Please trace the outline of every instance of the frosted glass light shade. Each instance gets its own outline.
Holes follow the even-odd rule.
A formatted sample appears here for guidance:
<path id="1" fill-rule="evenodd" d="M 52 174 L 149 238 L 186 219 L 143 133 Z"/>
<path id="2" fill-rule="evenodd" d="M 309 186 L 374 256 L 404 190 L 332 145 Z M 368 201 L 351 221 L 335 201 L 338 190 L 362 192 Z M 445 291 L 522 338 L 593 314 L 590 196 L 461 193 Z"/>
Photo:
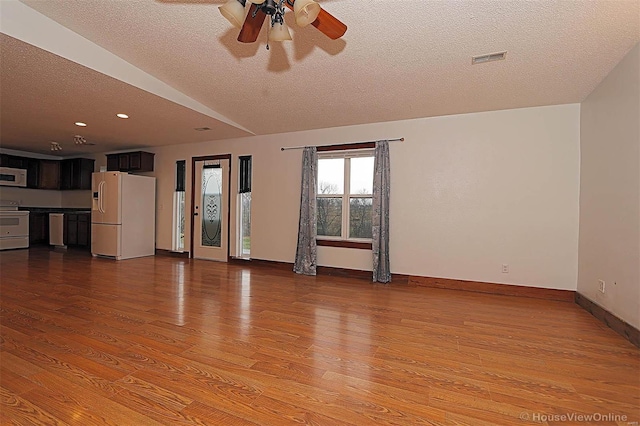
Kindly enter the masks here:
<path id="1" fill-rule="evenodd" d="M 261 4 L 265 2 L 265 0 L 249 0 L 251 3 L 256 4 Z"/>
<path id="2" fill-rule="evenodd" d="M 292 40 L 292 38 L 286 22 L 281 23 L 276 23 L 271 29 L 269 35 L 269 41 L 287 41 Z"/>
<path id="3" fill-rule="evenodd" d="M 296 20 L 296 24 L 301 27 L 304 27 L 310 24 L 316 20 L 321 9 L 321 6 L 316 2 L 312 0 L 296 0 L 294 4 L 294 13 Z"/>
<path id="4" fill-rule="evenodd" d="M 219 7 L 220 13 L 233 25 L 238 28 L 242 27 L 245 17 L 245 9 L 243 5 L 237 0 L 230 0 L 223 5 Z"/>

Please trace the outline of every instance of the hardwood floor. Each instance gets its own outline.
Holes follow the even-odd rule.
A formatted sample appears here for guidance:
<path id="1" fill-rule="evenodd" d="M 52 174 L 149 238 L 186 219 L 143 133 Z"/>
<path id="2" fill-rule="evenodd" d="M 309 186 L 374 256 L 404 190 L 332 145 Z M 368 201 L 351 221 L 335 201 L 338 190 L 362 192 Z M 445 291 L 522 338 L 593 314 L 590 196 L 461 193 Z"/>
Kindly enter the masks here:
<path id="1" fill-rule="evenodd" d="M 160 256 L 115 262 L 91 257 L 85 252 L 59 252 L 41 249 L 0 252 L 1 293 L 0 424 L 217 425 L 276 425 L 297 424 L 334 425 L 407 425 L 632 424 L 640 420 L 640 351 L 574 303 L 542 300 L 401 285 L 374 285 L 364 280 L 330 277 L 306 277 L 268 267 L 225 264 Z"/>

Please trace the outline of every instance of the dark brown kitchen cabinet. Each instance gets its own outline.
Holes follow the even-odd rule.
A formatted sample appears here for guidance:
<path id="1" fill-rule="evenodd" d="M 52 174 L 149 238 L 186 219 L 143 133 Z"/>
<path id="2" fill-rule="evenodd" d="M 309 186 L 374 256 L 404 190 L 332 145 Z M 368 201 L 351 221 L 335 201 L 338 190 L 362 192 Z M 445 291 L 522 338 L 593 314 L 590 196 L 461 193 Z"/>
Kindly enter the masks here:
<path id="1" fill-rule="evenodd" d="M 49 214 L 46 212 L 30 212 L 29 217 L 29 239 L 30 245 L 39 244 L 49 244 Z"/>
<path id="2" fill-rule="evenodd" d="M 40 160 L 39 181 L 38 188 L 43 189 L 49 189 L 58 190 L 60 187 L 60 161 L 54 160 Z"/>
<path id="3" fill-rule="evenodd" d="M 68 246 L 69 245 L 77 245 L 78 238 L 78 223 L 77 214 L 69 213 L 64 214 L 64 244 Z"/>
<path id="4" fill-rule="evenodd" d="M 111 155 L 107 155 L 107 170 L 110 171 L 119 171 L 119 154 L 109 154 Z"/>
<path id="5" fill-rule="evenodd" d="M 27 169 L 27 162 L 28 158 L 24 157 L 17 156 L 5 154 L 0 154 L 0 166 L 13 168 L 20 169 Z"/>
<path id="6" fill-rule="evenodd" d="M 95 160 L 82 158 L 70 159 L 62 160 L 60 164 L 60 189 L 65 190 L 82 190 L 91 189 L 91 176 L 94 170 L 94 166 Z"/>
<path id="7" fill-rule="evenodd" d="M 0 163 L 2 167 L 8 167 L 20 169 L 25 169 L 27 172 L 27 188 L 31 188 L 55 190 L 73 190 L 77 189 L 84 190 L 91 190 L 91 176 L 94 171 L 95 159 L 78 158 L 61 160 L 49 160 L 26 157 L 22 157 L 5 154 L 0 154 Z"/>
<path id="8" fill-rule="evenodd" d="M 134 152 L 111 154 L 107 155 L 107 170 L 110 171 L 137 172 L 150 172 L 154 170 L 154 153 L 139 151 Z"/>
<path id="9" fill-rule="evenodd" d="M 90 214 L 78 214 L 78 230 L 77 237 L 78 245 L 90 248 L 90 234 L 91 236 L 90 225 L 91 227 Z"/>
<path id="10" fill-rule="evenodd" d="M 39 184 L 40 160 L 38 159 L 28 158 L 26 167 L 27 173 L 27 188 L 38 188 Z"/>
<path id="11" fill-rule="evenodd" d="M 68 246 L 80 246 L 90 248 L 90 213 L 64 213 L 64 244 Z"/>

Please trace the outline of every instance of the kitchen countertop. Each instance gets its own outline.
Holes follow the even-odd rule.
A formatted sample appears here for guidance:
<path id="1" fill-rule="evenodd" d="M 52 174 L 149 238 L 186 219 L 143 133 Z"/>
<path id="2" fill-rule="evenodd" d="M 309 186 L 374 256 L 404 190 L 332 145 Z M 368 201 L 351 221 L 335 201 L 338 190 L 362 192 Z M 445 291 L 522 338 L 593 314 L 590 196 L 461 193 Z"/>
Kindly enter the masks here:
<path id="1" fill-rule="evenodd" d="M 53 207 L 49 208 L 45 207 L 30 207 L 20 206 L 19 210 L 32 212 L 35 213 L 64 213 L 71 214 L 69 213 L 84 214 L 90 214 L 91 212 L 90 208 L 83 209 L 81 208 L 63 208 Z"/>

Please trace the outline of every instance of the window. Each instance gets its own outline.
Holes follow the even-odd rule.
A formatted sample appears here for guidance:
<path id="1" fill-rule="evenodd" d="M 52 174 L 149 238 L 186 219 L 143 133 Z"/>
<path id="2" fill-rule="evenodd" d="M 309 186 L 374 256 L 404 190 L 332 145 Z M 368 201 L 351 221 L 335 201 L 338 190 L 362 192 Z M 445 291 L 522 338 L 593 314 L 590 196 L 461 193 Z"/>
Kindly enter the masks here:
<path id="1" fill-rule="evenodd" d="M 173 227 L 172 250 L 180 252 L 184 251 L 185 212 L 185 182 L 186 164 L 185 160 L 176 161 L 176 187 L 173 202 Z"/>
<path id="2" fill-rule="evenodd" d="M 330 240 L 344 240 L 367 241 L 372 238 L 372 203 L 374 158 L 371 150 L 360 151 L 344 151 L 337 153 L 319 154 L 318 165 L 317 210 L 317 234 L 319 239 Z"/>
<path id="3" fill-rule="evenodd" d="M 252 156 L 239 156 L 239 185 L 238 204 L 239 208 L 238 215 L 238 247 L 237 251 L 240 258 L 250 258 L 251 236 L 251 196 Z"/>

